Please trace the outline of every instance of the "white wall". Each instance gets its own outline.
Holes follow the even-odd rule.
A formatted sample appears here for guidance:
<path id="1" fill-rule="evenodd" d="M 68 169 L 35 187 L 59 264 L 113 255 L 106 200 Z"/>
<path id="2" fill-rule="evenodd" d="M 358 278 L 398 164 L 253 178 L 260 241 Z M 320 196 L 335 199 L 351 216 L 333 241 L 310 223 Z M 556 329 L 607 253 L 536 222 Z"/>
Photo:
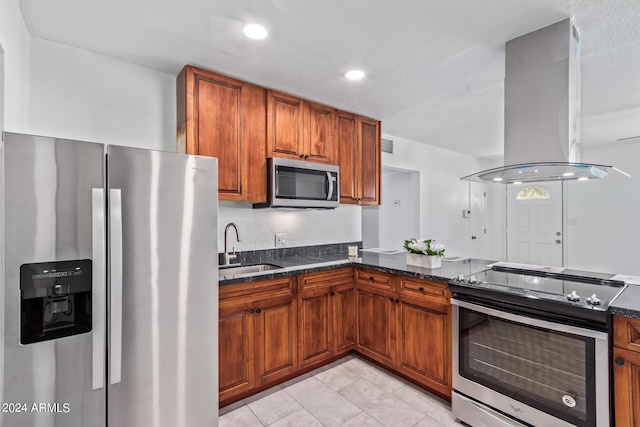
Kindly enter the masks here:
<path id="1" fill-rule="evenodd" d="M 5 129 L 17 132 L 25 132 L 28 128 L 28 105 L 29 83 L 29 47 L 31 38 L 26 29 L 19 6 L 19 2 L 12 0 L 0 0 L 0 43 L 4 51 L 4 123 Z"/>
<path id="2" fill-rule="evenodd" d="M 175 76 L 76 48 L 40 39 L 31 39 L 29 111 L 29 133 L 129 146 L 175 151 L 176 131 L 176 107 Z"/>
<path id="3" fill-rule="evenodd" d="M 616 143 L 611 143 L 595 146 L 582 146 L 581 161 L 612 165 L 630 174 L 632 178 L 627 178 L 613 171 L 605 179 L 582 182 L 573 181 L 567 184 L 568 202 L 566 215 L 568 224 L 565 236 L 567 247 L 565 267 L 585 270 L 640 275 L 640 139 Z"/>
<path id="4" fill-rule="evenodd" d="M 324 210 L 252 209 L 249 204 L 236 202 L 219 202 L 218 231 L 218 246 L 221 253 L 224 249 L 224 229 L 228 223 L 233 222 L 238 226 L 241 243 L 236 243 L 234 230 L 229 230 L 228 251 L 233 246 L 239 251 L 275 248 L 275 233 L 286 233 L 288 242 L 286 246 L 288 247 L 350 242 L 362 240 L 361 227 L 361 207 L 352 205 L 342 205 L 336 209 Z"/>
<path id="5" fill-rule="evenodd" d="M 379 208 L 380 212 L 379 237 L 379 247 L 391 249 L 401 249 L 405 240 L 413 237 L 420 238 L 420 190 L 419 185 L 420 173 L 416 171 L 401 170 L 383 167 L 382 174 L 382 202 Z"/>
<path id="6" fill-rule="evenodd" d="M 420 238 L 432 238 L 446 245 L 448 256 L 469 256 L 469 221 L 461 216 L 464 209 L 468 207 L 468 184 L 459 178 L 482 169 L 483 162 L 478 158 L 435 147 L 426 144 L 388 135 L 383 136 L 394 141 L 394 154 L 383 153 L 382 160 L 383 167 L 388 167 L 413 170 L 420 172 Z M 382 194 L 383 199 L 389 196 Z"/>

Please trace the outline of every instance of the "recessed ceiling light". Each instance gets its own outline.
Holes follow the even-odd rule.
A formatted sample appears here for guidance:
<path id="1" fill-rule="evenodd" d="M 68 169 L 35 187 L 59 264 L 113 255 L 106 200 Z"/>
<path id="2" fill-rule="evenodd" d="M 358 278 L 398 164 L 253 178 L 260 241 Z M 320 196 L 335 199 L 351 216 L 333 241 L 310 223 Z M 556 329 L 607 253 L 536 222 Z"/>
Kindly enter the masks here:
<path id="1" fill-rule="evenodd" d="M 522 181 L 514 181 L 513 184 L 518 185 L 522 184 Z"/>
<path id="2" fill-rule="evenodd" d="M 589 180 L 589 177 L 581 177 L 577 179 L 580 181 L 584 181 Z"/>
<path id="3" fill-rule="evenodd" d="M 349 70 L 345 75 L 346 78 L 352 80 L 359 80 L 364 78 L 365 74 L 363 71 L 359 70 Z"/>
<path id="4" fill-rule="evenodd" d="M 561 175 L 565 177 L 570 177 L 575 175 L 575 173 L 571 172 L 566 172 Z"/>
<path id="5" fill-rule="evenodd" d="M 266 38 L 268 34 L 266 28 L 258 24 L 248 24 L 244 26 L 243 31 L 246 36 L 252 39 L 259 40 Z"/>
<path id="6" fill-rule="evenodd" d="M 497 177 L 492 179 L 494 180 L 492 181 L 499 182 L 503 180 L 503 178 L 501 177 Z"/>

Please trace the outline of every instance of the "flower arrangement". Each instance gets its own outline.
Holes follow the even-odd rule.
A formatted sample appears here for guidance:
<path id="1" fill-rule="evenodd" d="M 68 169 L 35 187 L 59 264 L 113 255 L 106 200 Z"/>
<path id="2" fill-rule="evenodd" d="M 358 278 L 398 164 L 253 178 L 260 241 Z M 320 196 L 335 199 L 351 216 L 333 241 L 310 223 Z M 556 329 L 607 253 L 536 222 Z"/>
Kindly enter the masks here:
<path id="1" fill-rule="evenodd" d="M 437 268 L 441 267 L 441 262 L 440 258 L 444 256 L 445 248 L 444 244 L 436 243 L 434 239 L 418 240 L 414 238 L 404 241 L 404 249 L 408 251 L 407 257 L 407 264 L 428 268 Z"/>
<path id="2" fill-rule="evenodd" d="M 413 254 L 421 254 L 426 255 L 443 257 L 445 250 L 445 245 L 441 243 L 436 243 L 434 239 L 419 240 L 413 238 L 404 241 L 404 249 Z"/>

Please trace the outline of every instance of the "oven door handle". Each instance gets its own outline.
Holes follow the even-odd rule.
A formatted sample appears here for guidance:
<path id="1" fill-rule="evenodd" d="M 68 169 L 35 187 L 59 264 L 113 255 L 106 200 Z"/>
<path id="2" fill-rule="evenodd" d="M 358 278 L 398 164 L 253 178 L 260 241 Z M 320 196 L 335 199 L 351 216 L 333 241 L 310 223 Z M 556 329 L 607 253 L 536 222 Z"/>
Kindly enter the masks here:
<path id="1" fill-rule="evenodd" d="M 592 338 L 599 340 L 606 341 L 608 338 L 607 334 L 603 332 L 547 321 L 531 317 L 518 315 L 484 306 L 467 302 L 452 298 L 451 301 L 452 305 L 464 308 L 494 317 L 519 323 L 556 331 Z"/>

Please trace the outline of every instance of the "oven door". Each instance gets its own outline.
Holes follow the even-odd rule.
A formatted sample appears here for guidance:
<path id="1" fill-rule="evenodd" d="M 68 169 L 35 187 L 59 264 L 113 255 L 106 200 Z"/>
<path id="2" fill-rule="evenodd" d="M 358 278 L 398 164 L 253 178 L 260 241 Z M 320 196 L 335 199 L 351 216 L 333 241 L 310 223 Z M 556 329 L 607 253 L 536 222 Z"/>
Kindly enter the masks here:
<path id="1" fill-rule="evenodd" d="M 453 310 L 453 392 L 462 395 L 458 402 L 468 402 L 470 398 L 501 412 L 529 424 L 537 426 L 609 426 L 608 337 L 606 333 L 523 316 L 452 298 Z M 454 415 L 463 421 L 476 425 L 477 420 L 465 420 L 465 409 L 457 412 L 454 398 Z"/>

